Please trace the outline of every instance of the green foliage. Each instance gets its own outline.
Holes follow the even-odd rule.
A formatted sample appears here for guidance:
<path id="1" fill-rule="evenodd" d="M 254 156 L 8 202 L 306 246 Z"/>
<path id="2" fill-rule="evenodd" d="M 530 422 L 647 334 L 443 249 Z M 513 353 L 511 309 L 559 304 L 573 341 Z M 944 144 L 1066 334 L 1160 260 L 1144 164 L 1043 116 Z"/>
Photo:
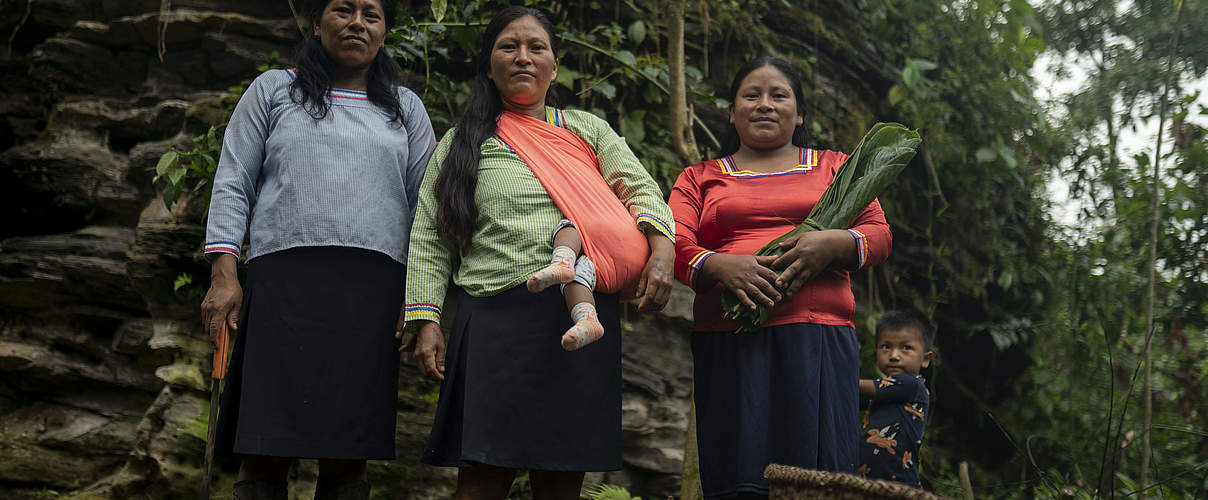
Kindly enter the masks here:
<path id="1" fill-rule="evenodd" d="M 1051 301 L 1050 325 L 1071 335 L 1038 337 L 1032 353 L 1033 407 L 1016 413 L 1020 427 L 1038 426 L 1046 438 L 1038 453 L 1049 471 L 1082 471 L 1065 486 L 1080 495 L 1125 496 L 1136 490 L 1142 427 L 1140 377 L 1147 333 L 1143 306 L 1149 279 L 1146 252 L 1154 194 L 1154 151 L 1152 142 L 1140 153 L 1123 148 L 1123 139 L 1160 111 L 1163 76 L 1175 25 L 1183 31 L 1175 57 L 1170 135 L 1163 146 L 1162 169 L 1157 185 L 1161 200 L 1153 345 L 1154 411 L 1151 438 L 1153 496 L 1194 498 L 1205 489 L 1204 471 L 1198 469 L 1208 458 L 1201 433 L 1208 428 L 1208 404 L 1202 347 L 1208 339 L 1206 256 L 1208 189 L 1208 149 L 1203 126 L 1191 123 L 1197 116 L 1194 93 L 1187 95 L 1176 83 L 1203 75 L 1208 62 L 1205 41 L 1208 6 L 1201 2 L 1186 2 L 1181 22 L 1175 23 L 1174 3 L 1159 1 L 1139 1 L 1123 9 L 1118 3 L 1058 1 L 1046 5 L 1043 14 L 1049 45 L 1074 56 L 1052 69 L 1060 75 L 1079 67 L 1088 71 L 1086 85 L 1051 105 L 1055 109 L 1053 155 L 1066 160 L 1052 163 L 1051 174 L 1067 182 L 1070 197 L 1081 203 L 1077 226 L 1054 233 L 1052 280 L 1062 285 Z"/>
<path id="2" fill-rule="evenodd" d="M 155 168 L 156 175 L 152 181 L 167 180 L 162 196 L 165 205 L 170 209 L 184 192 L 198 192 L 205 189 L 207 193 L 216 171 L 218 159 L 221 153 L 222 134 L 226 123 L 210 127 L 206 133 L 193 138 L 194 149 L 187 151 L 170 150 L 161 157 Z"/>
<path id="3" fill-rule="evenodd" d="M 193 279 L 190 273 L 185 272 L 178 275 L 175 279 L 173 285 L 173 291 L 177 293 L 180 289 L 190 285 L 193 283 Z"/>
<path id="4" fill-rule="evenodd" d="M 641 497 L 634 497 L 623 487 L 605 484 L 596 484 L 585 488 L 584 492 L 587 498 L 591 500 L 641 500 Z"/>
<path id="5" fill-rule="evenodd" d="M 532 494 L 532 488 L 528 471 L 523 471 L 515 476 L 509 489 L 508 498 L 510 499 L 525 498 L 531 498 Z"/>
<path id="6" fill-rule="evenodd" d="M 1088 76 L 1086 86 L 1054 103 L 1037 136 L 1024 142 L 1033 152 L 1018 157 L 1043 160 L 1041 172 L 1069 182 L 1070 197 L 1084 204 L 1076 226 L 1046 232 L 1050 243 L 1037 261 L 1047 289 L 1035 316 L 974 323 L 970 331 L 988 334 L 1000 350 L 1028 349 L 1029 369 L 1015 381 L 1021 390 L 997 410 L 1004 428 L 1027 435 L 1009 462 L 985 473 L 999 477 L 1022 477 L 1021 496 L 1086 498 L 1125 497 L 1134 489 L 1125 479 L 1137 476 L 1141 429 L 1139 367 L 1145 336 L 1143 302 L 1147 272 L 1143 257 L 1152 203 L 1152 145 L 1148 154 L 1131 155 L 1120 146 L 1121 135 L 1158 111 L 1165 55 L 1171 48 L 1174 6 L 1167 2 L 1140 2 L 1126 7 L 1116 2 L 1070 2 L 1049 2 L 1038 16 L 1051 49 L 1070 52 Z M 1182 347 L 1205 343 L 1203 266 L 1205 185 L 1202 128 L 1187 123 L 1197 115 L 1188 100 L 1175 97 L 1174 152 L 1164 145 L 1159 243 L 1158 304 L 1154 360 L 1155 381 L 1152 477 L 1163 485 L 1150 491 L 1151 496 L 1192 498 L 1205 487 L 1203 471 L 1195 468 L 1208 457 L 1200 432 L 1207 427 L 1204 380 L 1202 349 Z M 1203 37 L 1204 5 L 1184 11 L 1184 39 L 1199 49 L 1180 48 L 1175 67 L 1185 81 L 1204 69 Z M 977 165 L 1006 162 L 997 141 L 976 148 Z M 996 286 L 1018 288 L 1020 275 L 999 271 Z M 1069 68 L 1060 66 L 1043 70 L 1064 74 Z M 1016 490 L 1008 487 L 996 495 L 1007 498 Z"/>
<path id="7" fill-rule="evenodd" d="M 952 325 L 940 314 L 941 325 L 968 332 L 964 324 L 1006 320 L 1006 309 L 1029 310 L 1042 303 L 1046 286 L 1036 258 L 1043 249 L 1041 206 L 1036 197 L 1042 180 L 1037 171 L 1038 153 L 1046 149 L 1045 124 L 1039 105 L 1034 100 L 1028 69 L 1044 44 L 1039 38 L 1040 29 L 1030 4 L 1018 1 L 983 0 L 951 4 L 909 2 L 906 6 L 887 3 L 876 7 L 871 15 L 887 42 L 908 42 L 898 73 L 900 81 L 889 88 L 887 100 L 901 121 L 919 129 L 929 142 L 920 156 L 925 167 L 909 171 L 886 195 L 886 210 L 897 241 L 926 251 L 906 258 L 927 260 L 929 269 L 918 278 L 910 277 L 911 287 L 923 294 L 915 301 L 927 309 L 948 304 L 967 294 L 980 301 L 988 316 Z M 904 248 L 895 243 L 895 256 Z"/>

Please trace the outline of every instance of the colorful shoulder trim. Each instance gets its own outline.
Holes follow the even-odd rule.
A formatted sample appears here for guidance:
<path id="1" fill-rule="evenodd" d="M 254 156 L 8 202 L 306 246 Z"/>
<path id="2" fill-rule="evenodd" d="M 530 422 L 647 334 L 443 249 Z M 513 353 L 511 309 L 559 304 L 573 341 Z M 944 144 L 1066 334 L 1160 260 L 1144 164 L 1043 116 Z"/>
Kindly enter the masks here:
<path id="1" fill-rule="evenodd" d="M 794 167 L 785 171 L 766 173 L 738 169 L 732 157 L 728 156 L 718 159 L 717 162 L 723 173 L 733 177 L 746 178 L 769 177 L 798 174 L 802 174 L 812 170 L 818 165 L 819 152 L 811 148 L 801 148 L 799 158 L 799 163 Z"/>
<path id="2" fill-rule="evenodd" d="M 495 136 L 496 141 L 503 147 L 513 154 L 517 154 L 515 150 L 505 140 L 498 136 Z"/>

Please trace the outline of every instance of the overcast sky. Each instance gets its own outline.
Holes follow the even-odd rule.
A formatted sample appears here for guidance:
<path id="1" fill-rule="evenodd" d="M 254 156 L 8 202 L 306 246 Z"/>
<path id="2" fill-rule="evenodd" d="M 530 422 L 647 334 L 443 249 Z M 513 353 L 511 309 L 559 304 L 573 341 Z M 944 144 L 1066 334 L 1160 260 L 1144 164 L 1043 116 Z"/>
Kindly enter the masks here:
<path id="1" fill-rule="evenodd" d="M 1059 105 L 1063 97 L 1081 89 L 1090 67 L 1090 63 L 1069 65 L 1069 78 L 1058 78 L 1050 68 L 1054 63 L 1062 62 L 1062 56 L 1047 50 L 1038 59 L 1031 72 L 1037 83 L 1035 96 L 1055 119 L 1064 115 L 1063 110 Z M 1136 126 L 1120 132 L 1120 158 L 1128 158 L 1137 153 L 1145 153 L 1152 158 L 1157 137 L 1158 119 L 1154 118 L 1147 120 L 1139 120 Z M 1053 220 L 1068 226 L 1078 226 L 1081 205 L 1078 200 L 1069 199 L 1067 182 L 1054 176 L 1048 185 L 1049 196 L 1054 202 L 1052 213 Z M 1208 107 L 1208 76 L 1191 82 L 1184 82 L 1183 88 L 1189 94 L 1199 89 L 1201 93 L 1196 105 Z M 1198 115 L 1199 107 L 1195 107 L 1188 121 L 1208 127 L 1208 116 Z M 1172 145 L 1169 130 L 1163 136 L 1163 154 L 1169 152 Z"/>

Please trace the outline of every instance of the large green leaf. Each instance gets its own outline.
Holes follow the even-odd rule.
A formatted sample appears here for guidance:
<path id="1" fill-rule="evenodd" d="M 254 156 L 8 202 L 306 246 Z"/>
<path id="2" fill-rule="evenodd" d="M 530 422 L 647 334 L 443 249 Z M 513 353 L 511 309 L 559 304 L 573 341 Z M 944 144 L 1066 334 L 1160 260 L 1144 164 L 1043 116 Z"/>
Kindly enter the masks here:
<path id="1" fill-rule="evenodd" d="M 170 150 L 162 155 L 155 168 L 157 177 L 164 175 L 167 170 L 176 163 L 179 154 L 174 150 Z"/>

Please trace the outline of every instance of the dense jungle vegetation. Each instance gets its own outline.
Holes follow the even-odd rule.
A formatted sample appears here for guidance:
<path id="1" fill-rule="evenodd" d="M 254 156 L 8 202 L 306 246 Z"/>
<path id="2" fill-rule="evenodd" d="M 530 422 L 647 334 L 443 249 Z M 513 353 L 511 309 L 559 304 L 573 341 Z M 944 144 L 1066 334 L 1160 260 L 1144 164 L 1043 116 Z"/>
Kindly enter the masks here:
<path id="1" fill-rule="evenodd" d="M 881 199 L 896 237 L 889 261 L 855 276 L 858 329 L 865 347 L 864 374 L 874 374 L 870 327 L 885 310 L 911 305 L 927 312 L 939 323 L 938 362 L 927 372 L 934 400 L 921 460 L 924 487 L 960 498 L 959 464 L 967 462 L 978 498 L 1203 498 L 1208 495 L 1208 167 L 1208 110 L 1200 99 L 1208 63 L 1208 1 L 1008 0 L 853 0 L 657 0 L 527 1 L 547 11 L 563 33 L 556 93 L 564 106 L 591 110 L 612 122 L 666 189 L 685 165 L 716 154 L 728 104 L 723 95 L 735 68 L 752 57 L 769 54 L 787 58 L 804 72 L 813 144 L 848 151 L 876 121 L 896 121 L 921 131 L 925 146 Z M 473 40 L 489 15 L 508 2 L 487 0 L 412 2 L 389 37 L 389 49 L 405 68 L 405 83 L 423 97 L 439 136 L 452 124 L 467 95 Z M 1082 80 L 1074 90 L 1043 99 L 1045 85 L 1072 74 Z M 682 83 L 686 106 L 672 103 Z M 673 56 L 681 32 L 683 60 Z"/>

